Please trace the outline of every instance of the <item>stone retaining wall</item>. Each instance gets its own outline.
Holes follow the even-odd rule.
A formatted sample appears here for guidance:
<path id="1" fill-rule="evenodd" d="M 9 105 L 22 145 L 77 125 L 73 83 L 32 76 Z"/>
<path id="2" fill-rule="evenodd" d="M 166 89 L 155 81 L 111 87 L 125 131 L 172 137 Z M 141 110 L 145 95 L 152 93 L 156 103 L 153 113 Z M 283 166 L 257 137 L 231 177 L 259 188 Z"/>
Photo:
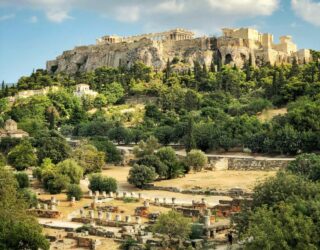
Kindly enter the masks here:
<path id="1" fill-rule="evenodd" d="M 263 171 L 276 170 L 286 168 L 290 161 L 294 160 L 290 158 L 282 158 L 284 159 L 279 158 L 275 159 L 269 158 L 242 157 L 228 156 L 208 156 L 208 163 L 209 161 L 208 168 L 219 170 L 252 170 L 259 171 L 259 170 Z"/>

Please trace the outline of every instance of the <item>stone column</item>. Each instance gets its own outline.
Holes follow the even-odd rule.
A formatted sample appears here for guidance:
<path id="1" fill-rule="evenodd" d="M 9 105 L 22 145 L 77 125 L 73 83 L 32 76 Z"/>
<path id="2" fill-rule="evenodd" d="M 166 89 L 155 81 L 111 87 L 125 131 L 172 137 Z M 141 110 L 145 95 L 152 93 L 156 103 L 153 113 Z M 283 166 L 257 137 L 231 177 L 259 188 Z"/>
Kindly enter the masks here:
<path id="1" fill-rule="evenodd" d="M 56 204 L 56 199 L 53 195 L 51 198 L 51 204 Z"/>
<path id="2" fill-rule="evenodd" d="M 106 214 L 106 221 L 111 221 L 112 219 L 112 213 L 108 212 Z"/>
<path id="3" fill-rule="evenodd" d="M 141 224 L 141 217 L 140 216 L 136 216 L 135 219 L 137 224 Z"/>
<path id="4" fill-rule="evenodd" d="M 108 198 L 107 197 L 106 191 L 103 191 L 102 194 L 104 198 Z"/>
<path id="5" fill-rule="evenodd" d="M 210 220 L 210 216 L 206 216 L 208 215 L 204 216 L 204 225 L 205 227 L 209 227 L 211 223 Z"/>
<path id="6" fill-rule="evenodd" d="M 98 219 L 102 220 L 103 216 L 103 215 L 102 211 L 98 211 Z"/>
<path id="7" fill-rule="evenodd" d="M 176 198 L 174 196 L 172 199 L 172 205 L 175 205 Z"/>
<path id="8" fill-rule="evenodd" d="M 163 204 L 166 204 L 166 198 L 163 198 Z"/>
<path id="9" fill-rule="evenodd" d="M 84 210 L 82 209 L 80 209 L 80 215 L 82 219 L 84 216 Z"/>
<path id="10" fill-rule="evenodd" d="M 123 198 L 126 198 L 127 194 L 126 192 L 123 192 Z"/>
<path id="11" fill-rule="evenodd" d="M 109 192 L 109 197 L 111 198 L 115 197 L 114 196 L 113 192 Z"/>
<path id="12" fill-rule="evenodd" d="M 120 222 L 121 220 L 121 215 L 120 214 L 116 214 L 115 219 L 115 221 Z"/>
<path id="13" fill-rule="evenodd" d="M 89 217 L 90 219 L 94 219 L 94 210 L 89 210 Z"/>
<path id="14" fill-rule="evenodd" d="M 142 194 L 140 193 L 138 193 L 138 195 L 139 201 L 142 197 Z"/>
<path id="15" fill-rule="evenodd" d="M 134 198 L 135 195 L 134 192 L 131 192 L 131 198 Z"/>
<path id="16" fill-rule="evenodd" d="M 93 194 L 92 190 L 89 190 L 89 197 L 92 197 L 93 195 Z"/>
<path id="17" fill-rule="evenodd" d="M 202 204 L 207 204 L 206 199 L 204 198 L 200 199 L 202 200 Z"/>
<path id="18" fill-rule="evenodd" d="M 132 216 L 128 215 L 126 217 L 125 215 L 125 220 L 127 223 L 131 223 L 131 217 Z"/>
<path id="19" fill-rule="evenodd" d="M 41 209 L 41 204 L 39 203 L 38 202 L 36 208 L 39 209 Z"/>
<path id="20" fill-rule="evenodd" d="M 51 205 L 51 210 L 54 211 L 56 210 L 56 206 L 55 205 Z"/>
<path id="21" fill-rule="evenodd" d="M 155 205 L 159 205 L 159 198 L 154 198 L 155 204 Z"/>
<path id="22" fill-rule="evenodd" d="M 48 205 L 46 204 L 44 204 L 43 207 L 44 210 L 48 210 Z"/>
<path id="23" fill-rule="evenodd" d="M 148 207 L 147 208 L 149 207 L 149 202 L 150 201 L 146 200 L 144 202 L 144 207 Z"/>
<path id="24" fill-rule="evenodd" d="M 95 197 L 99 197 L 100 194 L 98 190 L 96 191 L 95 192 Z"/>

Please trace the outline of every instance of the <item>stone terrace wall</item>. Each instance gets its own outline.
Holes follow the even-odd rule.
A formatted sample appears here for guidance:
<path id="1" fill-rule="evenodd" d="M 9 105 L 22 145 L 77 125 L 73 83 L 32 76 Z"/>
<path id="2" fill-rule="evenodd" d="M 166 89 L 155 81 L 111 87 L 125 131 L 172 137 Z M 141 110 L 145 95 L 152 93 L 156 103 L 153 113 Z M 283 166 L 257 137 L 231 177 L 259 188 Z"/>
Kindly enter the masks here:
<path id="1" fill-rule="evenodd" d="M 262 158 L 264 157 L 258 158 L 252 157 L 220 156 L 208 156 L 209 166 L 218 170 L 265 170 L 263 171 L 276 170 L 286 168 L 289 162 L 293 160 L 293 158 Z"/>

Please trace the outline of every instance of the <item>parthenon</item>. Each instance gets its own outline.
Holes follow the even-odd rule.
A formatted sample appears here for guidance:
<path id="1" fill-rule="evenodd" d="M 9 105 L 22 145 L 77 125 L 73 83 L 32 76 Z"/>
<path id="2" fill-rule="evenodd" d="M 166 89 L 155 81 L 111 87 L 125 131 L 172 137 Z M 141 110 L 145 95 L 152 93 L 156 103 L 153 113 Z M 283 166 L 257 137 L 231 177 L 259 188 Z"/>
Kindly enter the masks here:
<path id="1" fill-rule="evenodd" d="M 152 33 L 137 35 L 133 36 L 123 37 L 116 35 L 110 35 L 104 36 L 96 40 L 97 45 L 108 44 L 124 42 L 133 42 L 138 41 L 145 38 L 156 41 L 162 41 L 167 40 L 178 41 L 182 40 L 193 39 L 194 37 L 194 33 L 184 29 L 179 28 L 175 29 L 163 32 Z"/>

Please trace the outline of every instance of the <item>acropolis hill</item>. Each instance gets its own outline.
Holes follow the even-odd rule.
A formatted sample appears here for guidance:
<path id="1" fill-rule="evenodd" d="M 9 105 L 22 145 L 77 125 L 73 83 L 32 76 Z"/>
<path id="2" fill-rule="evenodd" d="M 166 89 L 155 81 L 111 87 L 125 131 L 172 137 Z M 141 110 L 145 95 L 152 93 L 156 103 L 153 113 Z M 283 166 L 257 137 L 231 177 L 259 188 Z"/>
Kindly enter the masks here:
<path id="1" fill-rule="evenodd" d="M 64 72 L 72 74 L 78 72 L 90 71 L 102 66 L 116 67 L 122 65 L 131 65 L 136 61 L 141 61 L 147 65 L 159 70 L 164 68 L 167 61 L 177 57 L 188 65 L 192 66 L 194 61 L 198 61 L 202 64 L 209 66 L 214 59 L 221 60 L 222 64 L 236 64 L 239 68 L 249 59 L 253 65 L 260 65 L 268 62 L 272 65 L 276 63 L 290 63 L 296 58 L 299 63 L 307 62 L 311 60 L 310 50 L 306 49 L 297 50 L 297 45 L 293 42 L 291 36 L 281 36 L 279 43 L 275 43 L 272 34 L 267 33 L 263 33 L 251 28 L 241 28 L 237 29 L 225 28 L 222 31 L 223 35 L 219 37 L 195 37 L 193 32 L 183 29 L 175 29 L 168 31 L 156 33 L 152 33 L 126 37 L 122 37 L 115 35 L 110 35 L 99 38 L 94 45 L 76 47 L 72 50 L 66 51 L 54 60 L 47 62 L 47 70 L 52 73 Z"/>

